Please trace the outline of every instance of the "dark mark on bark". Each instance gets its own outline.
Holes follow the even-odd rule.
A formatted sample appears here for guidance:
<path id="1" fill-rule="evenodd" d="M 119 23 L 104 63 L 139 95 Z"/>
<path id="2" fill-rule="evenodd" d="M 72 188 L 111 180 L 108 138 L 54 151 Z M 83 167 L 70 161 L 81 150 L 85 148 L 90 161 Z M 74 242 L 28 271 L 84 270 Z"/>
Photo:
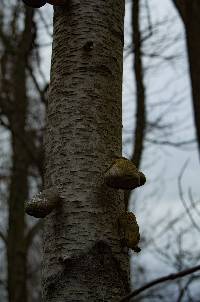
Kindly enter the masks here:
<path id="1" fill-rule="evenodd" d="M 84 50 L 86 51 L 90 51 L 94 49 L 94 45 L 93 41 L 87 41 L 84 46 Z"/>

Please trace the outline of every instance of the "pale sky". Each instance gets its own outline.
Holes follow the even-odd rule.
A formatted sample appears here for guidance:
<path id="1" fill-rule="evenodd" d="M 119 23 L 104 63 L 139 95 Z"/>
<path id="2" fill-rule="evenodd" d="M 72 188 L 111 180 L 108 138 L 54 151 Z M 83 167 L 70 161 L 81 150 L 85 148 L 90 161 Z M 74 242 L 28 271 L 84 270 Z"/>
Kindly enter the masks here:
<path id="1" fill-rule="evenodd" d="M 169 19 L 168 25 L 161 26 L 149 42 L 147 40 L 144 49 L 147 54 L 156 52 L 164 58 L 172 54 L 177 53 L 178 57 L 171 63 L 161 58 L 147 58 L 143 59 L 144 65 L 147 70 L 145 74 L 145 79 L 148 110 L 148 119 L 151 121 L 160 116 L 161 112 L 165 112 L 162 124 L 172 123 L 174 127 L 167 129 L 166 134 L 161 131 L 156 131 L 148 133 L 148 138 L 152 138 L 162 140 L 166 140 L 174 142 L 185 141 L 194 138 L 194 131 L 191 100 L 190 81 L 188 74 L 187 55 L 185 48 L 184 33 L 182 23 L 173 6 L 170 0 L 147 0 L 151 9 L 151 19 L 152 25 L 164 19 Z M 186 213 L 179 196 L 178 187 L 178 177 L 183 166 L 188 159 L 189 161 L 188 165 L 182 180 L 184 195 L 187 205 L 190 205 L 188 194 L 188 190 L 191 189 L 194 199 L 198 201 L 200 192 L 199 183 L 200 172 L 199 165 L 199 157 L 197 151 L 196 145 L 180 149 L 169 146 L 152 145 L 148 145 L 143 154 L 142 169 L 147 177 L 147 184 L 136 191 L 130 206 L 131 210 L 135 211 L 140 227 L 141 232 L 146 240 L 151 237 L 155 238 L 161 229 L 176 216 L 180 216 L 184 217 L 183 221 L 174 225 L 174 231 L 167 236 L 167 230 L 155 243 L 165 252 L 175 255 L 176 245 L 176 232 L 192 224 Z M 131 139 L 134 126 L 135 94 L 134 76 L 132 70 L 133 59 L 130 55 L 125 61 L 124 66 L 123 97 L 123 121 L 124 141 Z M 150 246 L 138 255 L 131 253 L 132 267 L 137 267 L 139 263 L 148 271 L 147 278 L 149 280 L 153 278 L 161 275 L 172 272 L 176 269 L 163 262 L 163 259 L 159 258 L 154 248 Z M 198 243 L 199 233 L 192 225 L 191 232 L 184 237 L 184 250 L 194 249 L 195 256 L 195 247 L 199 248 Z M 127 4 L 125 24 L 125 47 L 130 43 L 130 9 Z M 131 143 L 124 145 L 124 154 L 131 157 L 132 147 Z M 167 240 L 172 240 L 174 247 L 170 246 L 167 252 L 165 246 Z M 142 28 L 146 28 L 146 15 L 143 9 L 142 20 L 143 23 Z M 194 211 L 193 216 L 196 223 L 200 226 L 200 218 Z M 137 285 L 137 275 L 133 280 Z M 175 39 L 174 43 L 168 43 L 169 38 L 172 42 Z M 164 105 L 152 106 L 159 103 Z M 169 44 L 169 48 L 162 47 Z M 161 219 L 166 216 L 166 221 Z M 176 42 L 176 37 L 180 38 Z M 155 221 L 159 221 L 158 225 Z M 144 283 L 144 280 L 139 283 Z"/>

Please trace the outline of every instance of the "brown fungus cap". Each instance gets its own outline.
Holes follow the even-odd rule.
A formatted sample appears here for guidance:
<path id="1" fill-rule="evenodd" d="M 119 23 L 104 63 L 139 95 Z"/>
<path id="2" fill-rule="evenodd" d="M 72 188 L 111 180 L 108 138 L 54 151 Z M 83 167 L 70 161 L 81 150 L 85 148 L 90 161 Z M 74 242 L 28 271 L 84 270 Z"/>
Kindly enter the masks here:
<path id="1" fill-rule="evenodd" d="M 124 245 L 133 250 L 136 252 L 140 252 L 141 249 L 138 246 L 138 244 L 140 240 L 140 236 L 139 227 L 137 223 L 135 215 L 131 212 L 122 212 L 118 218 L 119 228 L 119 229 L 121 241 L 123 244 Z"/>
<path id="2" fill-rule="evenodd" d="M 105 177 L 105 183 L 110 187 L 118 189 L 128 190 L 132 190 L 136 188 L 145 184 L 146 180 L 146 178 L 144 174 L 137 169 L 133 162 L 123 157 L 115 159 L 107 171 L 106 170 Z"/>

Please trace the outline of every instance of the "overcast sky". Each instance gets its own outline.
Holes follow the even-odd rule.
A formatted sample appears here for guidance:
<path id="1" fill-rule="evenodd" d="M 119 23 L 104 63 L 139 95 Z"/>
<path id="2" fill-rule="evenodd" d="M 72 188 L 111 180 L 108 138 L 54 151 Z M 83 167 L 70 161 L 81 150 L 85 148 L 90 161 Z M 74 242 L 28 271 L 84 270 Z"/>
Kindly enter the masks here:
<path id="1" fill-rule="evenodd" d="M 173 124 L 165 131 L 154 131 L 147 134 L 148 138 L 178 142 L 192 139 L 195 135 L 194 131 L 190 84 L 184 38 L 184 30 L 180 19 L 170 0 L 148 0 L 151 14 L 150 18 L 152 25 L 168 19 L 168 23 L 159 27 L 152 39 L 146 42 L 143 49 L 145 54 L 156 53 L 160 54 L 158 58 L 144 58 L 146 92 L 148 108 L 148 120 L 153 121 L 164 111 L 162 125 Z M 193 248 L 195 253 L 195 248 L 199 249 L 198 242 L 199 234 L 190 221 L 181 202 L 178 189 L 178 177 L 183 166 L 188 159 L 188 164 L 182 179 L 185 202 L 190 206 L 188 190 L 192 190 L 194 200 L 199 200 L 199 179 L 200 175 L 199 160 L 196 145 L 179 149 L 169 146 L 147 144 L 143 155 L 142 168 L 147 177 L 147 184 L 136 191 L 130 206 L 131 210 L 135 211 L 140 225 L 140 229 L 145 240 L 154 237 L 175 217 L 180 216 L 185 218 L 181 223 L 176 223 L 168 234 L 165 231 L 155 243 L 166 253 L 166 237 L 170 244 L 168 252 L 172 259 L 177 252 L 176 239 L 176 234 L 186 226 L 192 225 L 191 232 L 185 234 L 183 246 L 185 250 Z M 124 66 L 123 95 L 123 127 L 124 133 L 123 138 L 124 142 L 131 139 L 134 127 L 135 93 L 134 77 L 132 71 L 133 57 L 129 56 L 125 59 Z M 143 249 L 142 253 L 138 256 L 132 253 L 132 267 L 136 267 L 140 263 L 148 272 L 147 279 L 172 272 L 176 269 L 169 265 L 155 252 L 154 248 L 150 245 L 147 249 Z M 125 23 L 125 48 L 129 45 L 131 32 L 130 21 L 130 5 L 127 5 Z M 124 154 L 129 157 L 132 153 L 132 144 L 124 144 Z M 147 27 L 145 8 L 141 15 L 143 29 Z M 164 59 L 174 54 L 178 55 L 171 63 Z M 200 218 L 194 211 L 193 219 L 200 226 Z M 137 284 L 137 275 L 133 280 Z M 140 284 L 145 283 L 143 279 Z"/>

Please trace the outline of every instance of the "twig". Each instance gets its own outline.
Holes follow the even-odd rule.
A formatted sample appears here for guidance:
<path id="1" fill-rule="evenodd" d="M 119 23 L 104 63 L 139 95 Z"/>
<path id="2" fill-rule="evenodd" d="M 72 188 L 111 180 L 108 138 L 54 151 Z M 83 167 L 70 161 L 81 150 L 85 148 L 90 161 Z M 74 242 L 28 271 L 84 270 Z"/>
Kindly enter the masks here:
<path id="1" fill-rule="evenodd" d="M 7 244 L 7 239 L 5 235 L 0 231 L 0 237 L 5 244 L 6 246 Z"/>
<path id="2" fill-rule="evenodd" d="M 131 298 L 136 296 L 147 289 L 152 287 L 156 285 L 170 280 L 174 280 L 178 278 L 181 278 L 187 275 L 189 275 L 199 270 L 200 270 L 200 265 L 197 266 L 193 267 L 192 267 L 188 269 L 181 271 L 177 273 L 170 274 L 156 279 L 135 290 L 131 293 L 124 297 L 117 302 L 120 302 L 129 301 Z"/>
<path id="3" fill-rule="evenodd" d="M 189 200 L 190 200 L 192 208 L 196 211 L 196 213 L 200 218 L 200 209 L 199 211 L 197 202 L 194 201 L 191 188 L 189 188 L 188 191 Z"/>
<path id="4" fill-rule="evenodd" d="M 42 103 L 46 104 L 45 93 L 45 91 L 41 89 L 39 84 L 35 76 L 31 66 L 27 65 L 26 67 L 31 77 L 36 89 L 37 89 L 38 92 L 40 96 Z"/>
<path id="5" fill-rule="evenodd" d="M 34 237 L 38 232 L 41 228 L 43 223 L 44 222 L 40 219 L 28 232 L 26 236 L 26 246 L 27 250 L 29 248 L 31 243 L 32 243 Z"/>
<path id="6" fill-rule="evenodd" d="M 194 227 L 200 232 L 200 228 L 199 227 L 196 223 L 185 200 L 184 199 L 183 194 L 181 181 L 186 168 L 188 164 L 189 160 L 187 160 L 183 166 L 180 173 L 178 177 L 178 187 L 179 191 L 180 199 L 185 209 L 187 214 L 191 221 Z"/>
<path id="7" fill-rule="evenodd" d="M 180 291 L 179 295 L 176 302 L 181 302 L 184 297 L 185 293 L 186 293 L 189 286 L 193 280 L 194 279 L 193 276 L 191 276 L 185 285 Z"/>
<path id="8" fill-rule="evenodd" d="M 146 138 L 146 142 L 147 141 L 154 144 L 159 145 L 168 145 L 174 147 L 181 147 L 185 145 L 190 145 L 195 143 L 197 141 L 193 139 L 186 141 L 174 142 L 165 140 L 161 141 L 152 139 Z"/>

